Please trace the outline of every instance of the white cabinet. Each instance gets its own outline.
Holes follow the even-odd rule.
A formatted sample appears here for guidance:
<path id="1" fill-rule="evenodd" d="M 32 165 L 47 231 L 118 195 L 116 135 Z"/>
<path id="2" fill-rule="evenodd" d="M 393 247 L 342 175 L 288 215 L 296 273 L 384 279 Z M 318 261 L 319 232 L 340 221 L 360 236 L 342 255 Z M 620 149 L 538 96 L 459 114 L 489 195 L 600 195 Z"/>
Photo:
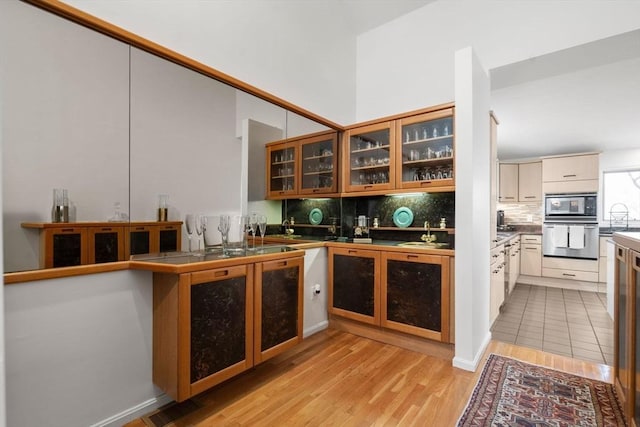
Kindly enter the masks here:
<path id="1" fill-rule="evenodd" d="M 503 203 L 528 202 L 538 202 L 542 200 L 542 162 L 517 163 L 500 163 L 499 168 L 500 173 L 499 180 L 499 201 Z"/>
<path id="2" fill-rule="evenodd" d="M 542 159 L 542 169 L 543 193 L 551 193 L 592 192 L 598 191 L 599 164 L 598 159 L 598 154 L 585 154 L 566 156 L 547 157 Z"/>
<path id="3" fill-rule="evenodd" d="M 508 264 L 508 278 L 509 294 L 515 286 L 518 277 L 520 273 L 520 254 L 521 240 L 519 235 L 509 241 L 510 247 L 507 252 L 509 256 L 509 260 L 505 260 Z"/>
<path id="4" fill-rule="evenodd" d="M 490 212 L 496 212 L 496 207 L 498 192 L 498 178 L 497 141 L 497 131 L 498 123 L 493 113 L 490 116 L 490 150 L 491 154 L 490 157 L 491 161 L 490 178 L 491 187 L 490 192 Z M 497 219 L 496 215 L 491 215 L 491 229 L 490 227 L 491 248 L 494 248 L 497 242 Z"/>
<path id="5" fill-rule="evenodd" d="M 599 237 L 599 267 L 598 272 L 599 276 L 598 281 L 602 283 L 607 283 L 607 241 L 611 237 Z"/>
<path id="6" fill-rule="evenodd" d="M 518 181 L 518 200 L 521 202 L 538 202 L 542 200 L 542 162 L 533 162 L 529 163 L 522 163 L 518 165 L 519 174 Z"/>
<path id="7" fill-rule="evenodd" d="M 593 282 L 598 282 L 598 261 L 594 260 L 547 257 L 543 257 L 542 268 L 542 276 L 546 277 Z"/>
<path id="8" fill-rule="evenodd" d="M 492 324 L 498 316 L 500 307 L 504 301 L 504 284 L 505 280 L 504 261 L 504 245 L 500 245 L 491 250 L 491 259 L 490 270 L 491 274 L 490 281 L 490 323 Z"/>
<path id="9" fill-rule="evenodd" d="M 542 272 L 542 260 L 541 237 L 540 235 L 521 235 L 520 256 L 520 274 L 524 275 L 540 277 Z"/>
<path id="10" fill-rule="evenodd" d="M 509 203 L 518 202 L 518 182 L 519 168 L 517 163 L 512 164 L 508 163 L 501 163 L 499 166 L 499 201 L 503 203 Z"/>

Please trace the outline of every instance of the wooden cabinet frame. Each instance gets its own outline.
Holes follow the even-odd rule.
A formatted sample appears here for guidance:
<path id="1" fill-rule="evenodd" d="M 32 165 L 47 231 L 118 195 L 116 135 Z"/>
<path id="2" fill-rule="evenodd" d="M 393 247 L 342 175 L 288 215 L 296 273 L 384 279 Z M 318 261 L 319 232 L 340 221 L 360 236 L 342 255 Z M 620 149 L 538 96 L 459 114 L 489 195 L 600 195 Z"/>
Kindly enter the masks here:
<path id="1" fill-rule="evenodd" d="M 298 194 L 303 195 L 322 195 L 324 196 L 337 193 L 339 177 L 339 152 L 337 140 L 337 133 L 333 132 L 329 134 L 325 134 L 299 140 L 298 162 L 300 174 L 298 179 L 299 185 Z M 304 169 L 305 161 L 322 160 L 331 158 L 332 186 L 314 188 L 314 187 L 304 188 L 304 180 L 305 176 L 318 175 L 325 175 L 320 171 L 308 171 Z M 331 141 L 331 155 L 315 155 L 311 157 L 305 157 L 305 146 L 319 143 L 324 141 Z M 325 173 L 330 172 L 327 169 Z"/>
<path id="2" fill-rule="evenodd" d="M 283 260 L 273 261 L 256 264 L 254 294 L 255 299 L 254 310 L 254 329 L 253 333 L 254 339 L 253 345 L 254 353 L 254 363 L 258 364 L 271 358 L 293 347 L 302 341 L 303 333 L 303 317 L 304 279 L 303 275 L 304 267 L 304 258 L 295 258 Z M 287 269 L 289 268 L 297 268 L 299 272 L 298 277 L 298 286 L 297 290 L 298 294 L 297 308 L 298 312 L 297 327 L 298 332 L 297 336 L 268 349 L 263 351 L 261 346 L 262 342 L 262 308 L 263 273 L 276 270 Z"/>
<path id="3" fill-rule="evenodd" d="M 60 226 L 49 228 L 44 228 L 40 235 L 40 268 L 54 268 L 54 244 L 55 236 L 64 235 L 72 235 L 76 234 L 80 236 L 80 265 L 87 264 L 88 260 L 87 229 L 72 223 L 60 224 Z"/>
<path id="4" fill-rule="evenodd" d="M 87 237 L 88 241 L 87 250 L 87 264 L 96 264 L 95 244 L 97 235 L 108 233 L 117 233 L 118 246 L 117 251 L 117 261 L 125 261 L 125 249 L 126 245 L 125 240 L 125 231 L 123 226 L 116 226 L 112 227 L 91 227 L 87 229 L 88 233 Z"/>
<path id="5" fill-rule="evenodd" d="M 373 325 L 379 325 L 380 323 L 380 264 L 380 251 L 357 249 L 335 248 L 331 247 L 328 251 L 328 279 L 329 283 L 328 306 L 329 313 L 365 323 Z M 334 255 L 354 257 L 369 258 L 374 260 L 374 315 L 370 316 L 334 307 L 334 285 L 333 281 L 334 273 Z"/>
<path id="6" fill-rule="evenodd" d="M 374 192 L 378 190 L 390 190 L 395 189 L 396 170 L 396 126 L 392 120 L 358 127 L 347 130 L 343 135 L 342 146 L 342 157 L 343 161 L 342 174 L 342 188 L 344 192 L 361 193 L 366 196 L 368 192 Z M 351 174 L 354 163 L 353 159 L 354 155 L 364 154 L 380 149 L 386 149 L 387 147 L 389 151 L 389 163 L 382 166 L 388 168 L 389 176 L 388 182 L 384 183 L 370 184 L 355 184 L 351 182 Z M 389 138 L 388 145 L 360 149 L 352 151 L 350 142 L 352 137 L 366 133 L 381 131 L 385 131 L 386 129 L 389 134 Z M 372 166 L 362 166 L 363 170 L 369 170 L 365 168 L 375 168 Z"/>
<path id="7" fill-rule="evenodd" d="M 450 314 L 449 310 L 450 306 L 450 286 L 449 257 L 444 256 L 400 253 L 382 253 L 381 260 L 381 322 L 381 326 L 387 328 L 438 341 L 449 342 L 450 338 Z M 440 265 L 441 269 L 440 281 L 441 283 L 440 303 L 441 315 L 441 331 L 435 331 L 393 321 L 387 319 L 388 315 L 388 304 L 387 295 L 388 285 L 387 281 L 388 275 L 388 269 L 387 262 L 391 260 L 419 263 L 422 264 L 433 264 Z"/>
<path id="8" fill-rule="evenodd" d="M 403 166 L 404 162 L 403 155 L 403 143 L 402 130 L 403 126 L 451 117 L 452 124 L 450 133 L 434 140 L 451 138 L 453 153 L 455 153 L 455 137 L 454 133 L 455 123 L 454 110 L 451 108 L 413 116 L 397 120 L 395 124 L 396 128 L 395 136 L 396 140 L 396 169 L 396 176 L 395 181 L 397 189 L 428 189 L 436 187 L 454 187 L 455 183 L 454 178 L 440 179 L 435 180 L 429 179 L 414 181 L 403 181 Z M 454 156 L 446 158 L 425 159 L 421 160 L 422 164 L 436 166 L 450 164 L 455 177 L 455 168 Z"/>

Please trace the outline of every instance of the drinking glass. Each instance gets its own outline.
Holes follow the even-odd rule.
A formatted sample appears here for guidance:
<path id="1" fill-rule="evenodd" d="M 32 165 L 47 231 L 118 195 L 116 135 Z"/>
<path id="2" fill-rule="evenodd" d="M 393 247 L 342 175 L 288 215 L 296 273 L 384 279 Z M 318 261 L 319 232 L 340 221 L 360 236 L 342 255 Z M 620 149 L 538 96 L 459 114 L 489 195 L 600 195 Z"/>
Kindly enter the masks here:
<path id="1" fill-rule="evenodd" d="M 259 230 L 261 237 L 261 252 L 265 251 L 264 250 L 264 237 L 266 233 L 267 223 L 267 217 L 264 215 L 260 215 L 258 218 L 258 224 Z"/>
<path id="2" fill-rule="evenodd" d="M 185 226 L 188 237 L 188 245 L 189 253 L 193 252 L 192 251 L 192 249 L 191 242 L 193 233 L 195 229 L 195 216 L 192 214 L 186 214 L 185 219 Z"/>
<path id="3" fill-rule="evenodd" d="M 222 257 L 228 257 L 227 250 L 228 240 L 228 236 L 230 228 L 230 215 L 221 215 L 219 224 L 218 229 L 221 234 L 222 246 L 223 250 Z"/>
<path id="4" fill-rule="evenodd" d="M 255 250 L 255 242 L 256 236 L 258 229 L 258 215 L 257 213 L 253 213 L 250 215 L 249 226 L 253 240 L 253 246 L 252 250 Z"/>
<path id="5" fill-rule="evenodd" d="M 198 237 L 198 253 L 200 250 L 200 239 L 203 233 L 204 221 L 203 215 L 197 214 L 195 217 L 195 230 Z"/>

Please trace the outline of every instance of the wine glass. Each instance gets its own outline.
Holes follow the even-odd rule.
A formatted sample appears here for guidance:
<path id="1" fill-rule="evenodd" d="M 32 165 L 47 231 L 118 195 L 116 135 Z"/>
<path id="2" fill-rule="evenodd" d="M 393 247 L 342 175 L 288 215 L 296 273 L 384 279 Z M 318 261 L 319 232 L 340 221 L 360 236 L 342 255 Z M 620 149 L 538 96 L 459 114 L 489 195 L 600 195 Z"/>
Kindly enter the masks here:
<path id="1" fill-rule="evenodd" d="M 220 215 L 220 221 L 218 226 L 218 230 L 221 234 L 222 246 L 223 250 L 222 257 L 228 257 L 227 251 L 228 239 L 228 235 L 230 228 L 230 215 Z"/>
<path id="2" fill-rule="evenodd" d="M 256 213 L 251 213 L 249 221 L 249 225 L 251 232 L 253 240 L 253 246 L 252 250 L 255 250 L 255 242 L 256 236 L 258 229 L 258 214 Z"/>
<path id="3" fill-rule="evenodd" d="M 264 250 L 264 235 L 266 234 L 267 222 L 267 217 L 264 215 L 260 215 L 258 218 L 258 224 L 259 230 L 261 237 L 261 252 L 265 251 Z M 255 239 L 254 242 L 255 244 Z"/>
<path id="4" fill-rule="evenodd" d="M 191 253 L 192 249 L 191 242 L 193 233 L 195 229 L 195 216 L 192 214 L 186 214 L 185 219 L 185 226 L 188 237 L 188 245 L 189 253 Z"/>
<path id="5" fill-rule="evenodd" d="M 196 215 L 195 216 L 195 230 L 198 237 L 198 253 L 200 250 L 200 245 L 201 247 L 200 239 L 203 233 L 204 221 L 203 215 L 199 214 L 198 214 Z"/>

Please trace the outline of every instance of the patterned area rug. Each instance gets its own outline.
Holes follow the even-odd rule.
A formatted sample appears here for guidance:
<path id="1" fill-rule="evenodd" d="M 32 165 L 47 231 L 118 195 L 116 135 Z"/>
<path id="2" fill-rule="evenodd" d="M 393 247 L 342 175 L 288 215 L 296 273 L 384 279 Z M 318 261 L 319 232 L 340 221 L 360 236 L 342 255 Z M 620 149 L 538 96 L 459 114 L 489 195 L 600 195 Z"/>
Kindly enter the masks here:
<path id="1" fill-rule="evenodd" d="M 612 384 L 593 380 L 496 355 L 491 353 L 470 399 L 459 421 L 457 426 L 509 426 L 536 427 L 603 426 L 618 427 L 627 425 Z"/>

